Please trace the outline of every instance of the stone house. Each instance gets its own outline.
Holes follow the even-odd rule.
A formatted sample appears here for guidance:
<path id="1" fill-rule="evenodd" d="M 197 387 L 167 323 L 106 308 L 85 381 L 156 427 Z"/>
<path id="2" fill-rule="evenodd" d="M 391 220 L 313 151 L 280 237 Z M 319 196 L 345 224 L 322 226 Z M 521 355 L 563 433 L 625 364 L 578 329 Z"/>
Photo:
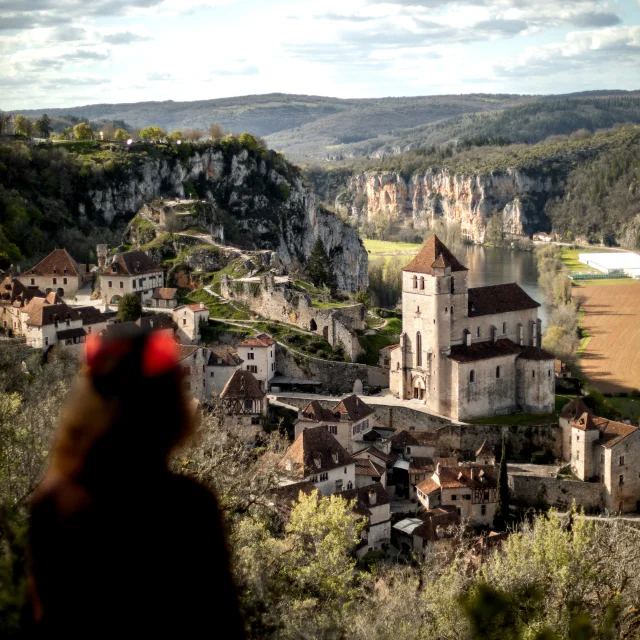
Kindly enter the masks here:
<path id="1" fill-rule="evenodd" d="M 424 558 L 428 553 L 449 550 L 453 536 L 452 529 L 460 525 L 460 519 L 455 506 L 442 506 L 427 511 L 413 517 L 401 520 L 394 525 L 392 531 L 392 539 L 395 547 L 406 553 L 412 551 L 420 558 Z"/>
<path id="2" fill-rule="evenodd" d="M 183 375 L 185 388 L 195 398 L 201 403 L 207 403 L 210 398 L 207 375 L 207 366 L 209 358 L 209 354 L 208 350 L 203 349 L 196 345 L 186 345 L 180 344 L 178 347 L 178 359 Z"/>
<path id="3" fill-rule="evenodd" d="M 378 362 L 378 366 L 385 369 L 390 370 L 391 366 L 391 352 L 396 349 L 400 347 L 399 343 L 394 345 L 390 345 L 382 348 L 379 352 Z"/>
<path id="4" fill-rule="evenodd" d="M 10 276 L 5 277 L 0 285 L 0 325 L 5 332 L 10 331 L 17 335 L 22 335 L 22 313 L 24 309 L 33 298 L 45 299 L 45 293 L 36 287 L 26 286 L 19 280 Z M 54 293 L 52 299 L 56 297 Z M 56 299 L 61 302 L 60 298 Z"/>
<path id="5" fill-rule="evenodd" d="M 286 452 L 279 464 L 279 468 L 287 474 L 295 482 L 306 481 L 312 482 L 322 495 L 328 495 L 355 488 L 355 461 L 333 435 L 327 432 L 324 426 L 305 429 L 297 435 L 294 442 Z"/>
<path id="6" fill-rule="evenodd" d="M 172 288 L 158 287 L 153 290 L 151 306 L 157 308 L 175 308 L 178 304 L 178 294 L 176 288 Z"/>
<path id="7" fill-rule="evenodd" d="M 173 311 L 173 320 L 177 328 L 176 332 L 178 340 L 184 344 L 199 343 L 201 339 L 200 328 L 201 324 L 207 325 L 209 320 L 210 313 L 208 308 L 202 303 L 195 303 L 176 307 Z"/>
<path id="8" fill-rule="evenodd" d="M 382 484 L 378 482 L 371 484 L 339 492 L 339 496 L 348 501 L 355 501 L 355 511 L 366 518 L 366 526 L 361 535 L 362 541 L 356 551 L 356 556 L 360 558 L 370 551 L 381 550 L 389 545 L 391 538 L 391 498 Z"/>
<path id="9" fill-rule="evenodd" d="M 159 314 L 141 316 L 135 323 L 139 327 L 148 331 L 157 331 L 165 333 L 173 337 L 175 334 L 175 326 L 171 317 L 165 314 L 157 313 Z"/>
<path id="10" fill-rule="evenodd" d="M 488 444 L 485 439 L 479 449 L 475 453 L 475 460 L 477 464 L 482 465 L 488 465 L 492 466 L 496 464 L 496 457 L 494 452 Z"/>
<path id="11" fill-rule="evenodd" d="M 237 346 L 238 357 L 243 361 L 243 366 L 244 370 L 249 371 L 260 383 L 264 391 L 268 391 L 270 386 L 271 379 L 275 376 L 276 370 L 276 344 L 272 337 L 263 333 L 241 342 Z"/>
<path id="12" fill-rule="evenodd" d="M 455 506 L 458 515 L 474 524 L 490 525 L 493 521 L 497 500 L 497 470 L 496 466 L 464 465 L 449 467 L 438 464 L 432 476 L 417 486 L 417 497 L 421 504 L 428 510 L 443 506 Z"/>
<path id="13" fill-rule="evenodd" d="M 252 373 L 238 368 L 227 381 L 220 394 L 225 410 L 227 424 L 231 426 L 241 425 L 258 427 L 266 417 L 268 408 L 266 396 L 259 382 Z"/>
<path id="14" fill-rule="evenodd" d="M 294 426 L 296 438 L 305 429 L 321 426 L 329 433 L 333 435 L 341 445 L 350 453 L 367 447 L 370 445 L 362 439 L 373 428 L 373 418 L 374 410 L 354 394 L 340 401 L 332 408 L 325 408 L 319 401 L 313 401 L 302 411 L 298 420 Z"/>
<path id="15" fill-rule="evenodd" d="M 530 298 L 516 283 L 474 288 L 468 288 L 468 271 L 435 235 L 404 270 L 402 283 L 403 329 L 399 347 L 389 351 L 391 357 L 390 390 L 399 398 L 420 400 L 431 412 L 459 420 L 521 411 L 532 413 L 549 413 L 554 410 L 555 394 L 554 357 L 540 348 L 542 333 L 541 322 L 538 318 L 539 303 Z"/>
<path id="16" fill-rule="evenodd" d="M 154 289 L 164 287 L 164 271 L 154 263 L 148 255 L 142 251 L 136 250 L 114 255 L 110 264 L 106 264 L 100 275 L 100 289 L 103 303 L 117 305 L 124 294 L 135 293 L 139 297 L 143 306 L 151 306 Z"/>
<path id="17" fill-rule="evenodd" d="M 393 468 L 393 464 L 397 458 L 396 454 L 391 454 L 384 451 L 375 446 L 370 446 L 352 453 L 352 457 L 357 460 L 371 460 L 378 465 L 386 468 L 387 472 L 387 479 L 388 477 L 388 472 Z"/>
<path id="18" fill-rule="evenodd" d="M 79 265 L 69 254 L 65 249 L 55 249 L 39 263 L 16 277 L 26 286 L 37 287 L 46 294 L 53 291 L 61 298 L 74 299 L 78 290 L 91 276 L 87 273 L 86 265 Z"/>
<path id="19" fill-rule="evenodd" d="M 596 416 L 588 410 L 571 418 L 563 427 L 563 435 L 570 430 L 570 462 L 572 471 L 582 480 L 596 481 L 603 485 L 604 508 L 611 512 L 635 512 L 640 510 L 640 477 L 638 465 L 640 461 L 640 428 Z M 574 401 L 574 410 L 578 411 L 580 403 Z"/>
<path id="20" fill-rule="evenodd" d="M 355 458 L 355 467 L 356 487 L 358 488 L 370 485 L 377 482 L 386 488 L 387 482 L 387 473 L 386 466 L 367 458 L 361 459 Z"/>
<path id="21" fill-rule="evenodd" d="M 434 458 L 437 442 L 437 435 L 431 432 L 403 430 L 395 433 L 391 440 L 391 451 L 398 457 L 393 468 L 394 480 L 400 493 L 405 494 L 408 499 L 413 500 L 417 499 L 416 486 L 430 475 L 435 468 Z"/>
<path id="22" fill-rule="evenodd" d="M 210 348 L 210 355 L 207 369 L 209 378 L 210 388 L 213 393 L 220 394 L 227 382 L 236 370 L 240 368 L 243 362 L 239 357 L 236 350 L 232 347 L 227 345 L 215 345 Z"/>

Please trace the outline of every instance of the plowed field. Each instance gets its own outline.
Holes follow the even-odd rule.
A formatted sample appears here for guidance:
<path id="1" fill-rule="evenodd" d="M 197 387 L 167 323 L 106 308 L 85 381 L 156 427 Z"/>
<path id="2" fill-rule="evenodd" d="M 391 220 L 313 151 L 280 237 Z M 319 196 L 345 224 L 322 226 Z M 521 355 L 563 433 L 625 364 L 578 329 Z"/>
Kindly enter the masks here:
<path id="1" fill-rule="evenodd" d="M 604 393 L 626 392 L 635 389 L 640 389 L 640 287 L 636 283 L 613 286 L 593 285 L 579 289 L 579 294 L 585 297 L 584 309 L 585 315 L 582 324 L 591 337 L 581 358 L 581 366 L 589 381 L 600 391 Z"/>

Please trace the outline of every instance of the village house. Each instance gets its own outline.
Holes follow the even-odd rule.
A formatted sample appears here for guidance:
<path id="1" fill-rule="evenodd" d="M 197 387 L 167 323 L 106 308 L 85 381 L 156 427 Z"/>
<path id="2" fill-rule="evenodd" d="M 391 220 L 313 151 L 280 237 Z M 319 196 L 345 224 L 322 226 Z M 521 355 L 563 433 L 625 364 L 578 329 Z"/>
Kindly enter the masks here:
<path id="1" fill-rule="evenodd" d="M 393 469 L 393 474 L 397 492 L 411 500 L 417 500 L 416 486 L 433 472 L 435 467 L 434 458 L 437 440 L 436 433 L 401 430 L 391 438 L 391 450 L 397 457 Z"/>
<path id="2" fill-rule="evenodd" d="M 450 550 L 452 541 L 455 535 L 455 528 L 459 526 L 460 519 L 455 506 L 440 506 L 422 513 L 416 516 L 401 520 L 394 525 L 392 531 L 392 540 L 397 548 L 406 553 L 412 551 L 420 558 L 424 558 L 428 553 L 446 551 Z"/>
<path id="3" fill-rule="evenodd" d="M 487 440 L 484 440 L 481 446 L 475 453 L 475 460 L 476 464 L 483 465 L 487 465 L 492 466 L 496 464 L 496 457 L 494 452 L 491 448 L 487 443 Z"/>
<path id="4" fill-rule="evenodd" d="M 79 265 L 69 254 L 65 249 L 55 249 L 39 263 L 22 274 L 15 276 L 26 286 L 37 287 L 46 294 L 53 291 L 61 298 L 73 299 L 81 287 L 90 277 L 85 265 Z"/>
<path id="5" fill-rule="evenodd" d="M 207 403 L 210 398 L 207 379 L 207 367 L 209 356 L 208 350 L 203 349 L 196 345 L 186 345 L 180 344 L 178 347 L 178 359 L 183 375 L 185 389 L 195 398 L 201 403 Z"/>
<path id="6" fill-rule="evenodd" d="M 355 488 L 355 461 L 333 435 L 327 432 L 324 426 L 305 429 L 297 435 L 294 442 L 287 451 L 279 464 L 279 468 L 286 473 L 292 481 L 310 481 L 324 496 Z M 239 375 L 239 371 L 234 376 Z"/>
<path id="7" fill-rule="evenodd" d="M 462 465 L 448 467 L 438 464 L 434 472 L 430 478 L 420 483 L 417 487 L 418 500 L 428 511 L 437 507 L 455 506 L 458 515 L 475 525 L 489 525 L 493 522 L 497 500 L 497 470 L 496 466 Z"/>
<path id="8" fill-rule="evenodd" d="M 469 288 L 467 270 L 435 235 L 403 271 L 402 285 L 403 327 L 399 347 L 390 350 L 390 389 L 398 398 L 419 400 L 432 412 L 457 420 L 517 412 L 548 413 L 554 411 L 555 391 L 554 357 L 540 348 L 542 329 L 538 314 L 539 303 L 534 300 L 516 283 Z"/>
<path id="9" fill-rule="evenodd" d="M 28 287 L 21 283 L 19 280 L 8 275 L 3 280 L 0 286 L 0 319 L 2 329 L 6 332 L 10 332 L 17 335 L 22 335 L 22 320 L 21 313 L 25 306 L 34 298 L 45 299 L 45 293 L 36 287 Z"/>
<path id="10" fill-rule="evenodd" d="M 373 428 L 373 418 L 374 410 L 354 394 L 340 401 L 331 409 L 326 408 L 318 401 L 311 402 L 301 413 L 299 418 L 294 427 L 296 437 L 305 429 L 323 426 L 328 433 L 332 434 L 349 453 L 368 447 L 370 445 L 362 438 Z"/>
<path id="11" fill-rule="evenodd" d="M 242 361 L 233 347 L 226 345 L 215 345 L 210 348 L 210 355 L 207 369 L 209 378 L 210 388 L 213 393 L 220 394 L 222 390 L 235 371 L 241 367 Z"/>
<path id="12" fill-rule="evenodd" d="M 391 536 L 391 498 L 381 483 L 374 483 L 369 485 L 346 490 L 338 493 L 339 496 L 348 501 L 355 501 L 355 510 L 366 519 L 366 527 L 361 533 L 362 540 L 356 551 L 356 555 L 359 559 L 371 551 L 386 549 L 390 542 Z"/>
<path id="13" fill-rule="evenodd" d="M 384 347 L 379 351 L 378 366 L 385 369 L 389 370 L 391 367 L 391 352 L 400 346 L 399 344 L 395 344 Z"/>
<path id="14" fill-rule="evenodd" d="M 376 446 L 372 445 L 353 453 L 352 457 L 357 460 L 370 460 L 381 466 L 385 467 L 387 470 L 387 479 L 388 477 L 388 472 L 393 468 L 393 464 L 398 457 L 394 454 L 389 453 L 382 450 Z"/>
<path id="15" fill-rule="evenodd" d="M 159 287 L 153 290 L 151 306 L 157 308 L 175 308 L 178 304 L 178 293 L 176 288 L 171 288 Z"/>
<path id="16" fill-rule="evenodd" d="M 369 458 L 359 459 L 355 457 L 355 465 L 356 487 L 359 488 L 378 482 L 384 487 L 386 487 L 387 481 L 387 473 L 386 466 Z"/>
<path id="17" fill-rule="evenodd" d="M 226 417 L 226 423 L 230 426 L 238 425 L 259 427 L 267 415 L 268 403 L 264 392 L 260 384 L 252 373 L 238 368 L 230 377 L 220 393 L 220 397 L 224 406 Z"/>
<path id="18" fill-rule="evenodd" d="M 157 314 L 142 316 L 134 323 L 139 327 L 147 331 L 162 332 L 173 337 L 175 334 L 175 326 L 171 317 L 164 314 L 159 313 Z"/>
<path id="19" fill-rule="evenodd" d="M 569 457 L 572 471 L 582 480 L 596 481 L 603 485 L 603 505 L 609 512 L 635 512 L 640 510 L 640 475 L 638 471 L 638 461 L 640 461 L 640 428 L 633 426 L 596 416 L 577 398 L 561 414 L 561 425 L 563 432 L 563 441 L 570 440 Z"/>
<path id="20" fill-rule="evenodd" d="M 136 250 L 114 255 L 110 263 L 105 265 L 100 275 L 100 289 L 103 303 L 118 305 L 121 299 L 125 294 L 134 293 L 139 297 L 143 306 L 147 306 L 151 304 L 154 289 L 164 287 L 164 271 L 154 263 L 148 255 L 142 251 Z"/>
<path id="21" fill-rule="evenodd" d="M 177 338 L 182 344 L 199 343 L 201 338 L 200 325 L 207 325 L 209 320 L 210 313 L 208 308 L 202 303 L 195 303 L 178 307 L 173 310 L 173 320 L 177 328 Z"/>
<path id="22" fill-rule="evenodd" d="M 263 333 L 241 342 L 237 346 L 238 356 L 243 362 L 243 366 L 244 370 L 251 372 L 255 378 L 259 381 L 264 391 L 268 391 L 271 379 L 275 376 L 276 370 L 276 344 L 272 337 Z"/>

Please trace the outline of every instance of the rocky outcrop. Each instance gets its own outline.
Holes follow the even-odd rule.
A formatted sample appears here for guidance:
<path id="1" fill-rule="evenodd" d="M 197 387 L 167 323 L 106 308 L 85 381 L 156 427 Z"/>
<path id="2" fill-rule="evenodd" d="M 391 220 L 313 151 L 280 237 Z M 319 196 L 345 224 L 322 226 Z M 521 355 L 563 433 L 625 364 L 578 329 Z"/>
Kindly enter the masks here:
<path id="1" fill-rule="evenodd" d="M 340 290 L 348 291 L 364 290 L 368 284 L 367 254 L 356 231 L 319 206 L 315 194 L 305 183 L 299 171 L 274 152 L 257 152 L 232 143 L 225 145 L 193 145 L 187 156 L 186 149 L 181 156 L 160 148 L 152 154 L 130 152 L 136 159 L 128 165 L 125 177 L 111 183 L 105 181 L 99 188 L 89 189 L 87 201 L 82 204 L 80 214 L 90 213 L 109 223 L 117 219 L 129 220 L 142 206 L 162 197 L 185 198 L 185 189 L 191 194 L 194 189 L 199 198 L 215 204 L 221 212 L 226 243 L 250 250 L 267 249 L 276 251 L 287 269 L 303 268 L 317 239 L 321 238 L 330 257 Z"/>
<path id="2" fill-rule="evenodd" d="M 516 169 L 483 175 L 464 175 L 441 169 L 431 169 L 413 175 L 408 179 L 395 172 L 368 172 L 352 177 L 347 193 L 337 197 L 337 206 L 347 206 L 353 217 L 369 219 L 387 208 L 399 222 L 412 222 L 414 226 L 427 228 L 433 220 L 439 219 L 460 224 L 463 235 L 474 242 L 481 243 L 485 241 L 488 220 L 496 213 L 502 214 L 505 233 L 515 236 L 530 235 L 536 231 L 547 230 L 550 225 L 544 213 L 544 203 L 554 190 L 551 178 L 531 177 Z"/>

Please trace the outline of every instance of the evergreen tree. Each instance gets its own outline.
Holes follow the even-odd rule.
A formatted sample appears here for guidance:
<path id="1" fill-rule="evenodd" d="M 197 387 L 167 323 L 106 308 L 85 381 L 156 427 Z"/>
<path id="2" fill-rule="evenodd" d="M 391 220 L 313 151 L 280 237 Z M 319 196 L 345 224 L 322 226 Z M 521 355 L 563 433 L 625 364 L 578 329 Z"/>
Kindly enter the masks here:
<path id="1" fill-rule="evenodd" d="M 307 264 L 307 269 L 312 279 L 313 283 L 317 286 L 327 286 L 333 294 L 337 289 L 337 280 L 333 271 L 331 263 L 324 246 L 322 240 L 318 238 L 313 248 Z"/>
<path id="2" fill-rule="evenodd" d="M 43 138 L 48 139 L 50 135 L 51 131 L 51 120 L 45 113 L 41 118 L 36 121 L 35 125 L 38 130 Z"/>
<path id="3" fill-rule="evenodd" d="M 504 435 L 502 436 L 502 447 L 500 464 L 497 488 L 498 496 L 494 518 L 493 526 L 496 531 L 504 531 L 508 523 L 510 517 L 509 504 L 509 494 L 506 455 Z"/>
<path id="4" fill-rule="evenodd" d="M 140 318 L 142 313 L 142 308 L 140 298 L 134 293 L 126 293 L 121 299 L 119 304 L 117 317 L 120 322 L 134 322 Z"/>

